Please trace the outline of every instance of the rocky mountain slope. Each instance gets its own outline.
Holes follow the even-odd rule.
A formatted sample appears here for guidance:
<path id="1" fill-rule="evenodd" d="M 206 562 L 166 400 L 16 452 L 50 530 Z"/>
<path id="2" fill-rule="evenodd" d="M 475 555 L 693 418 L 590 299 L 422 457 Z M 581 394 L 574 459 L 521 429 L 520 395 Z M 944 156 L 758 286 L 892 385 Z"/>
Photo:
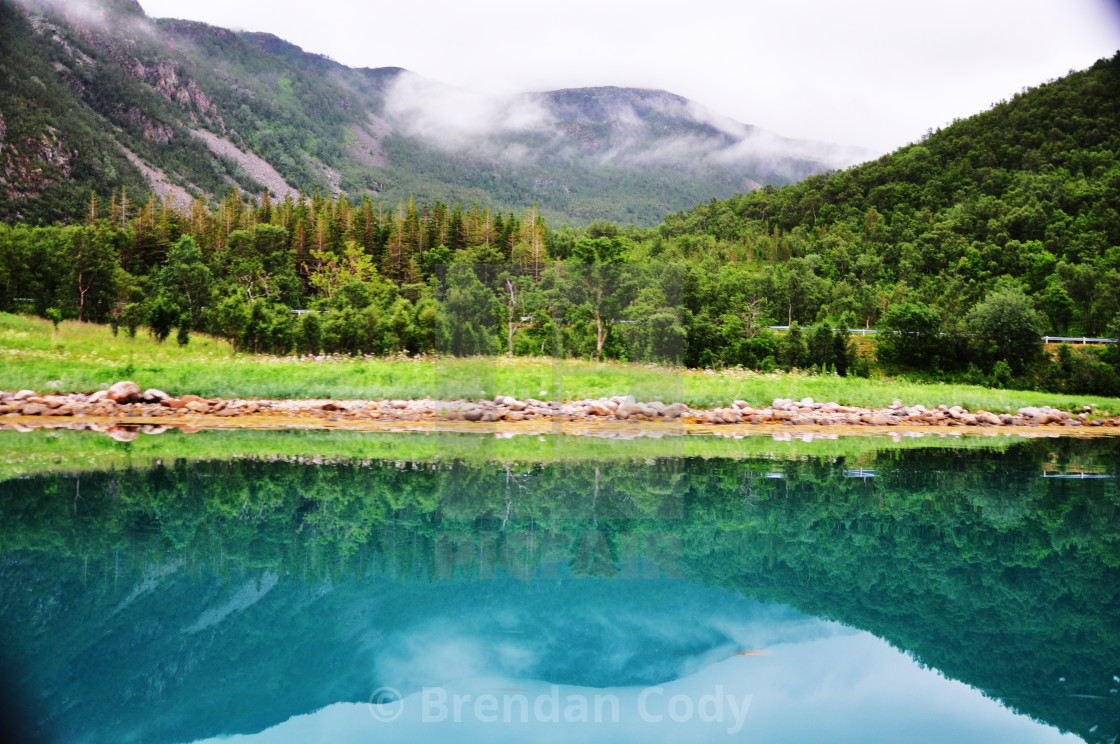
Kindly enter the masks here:
<path id="1" fill-rule="evenodd" d="M 781 184 L 861 160 L 867 153 L 828 145 L 787 140 L 715 114 L 686 99 L 661 91 L 614 88 L 573 89 L 495 99 L 448 87 L 399 68 L 352 69 L 267 34 L 231 31 L 193 22 L 148 18 L 135 0 L 92 0 L 83 4 L 53 0 L 0 0 L 0 219 L 39 222 L 78 217 L 88 210 L 92 190 L 104 201 L 124 186 L 133 201 L 150 191 L 181 201 L 218 195 L 233 186 L 256 194 L 267 188 L 276 197 L 290 191 L 370 194 L 390 204 L 414 195 L 419 201 L 479 202 L 517 210 L 535 201 L 547 217 L 576 224 L 602 219 L 652 225 L 666 213 L 769 183 Z"/>

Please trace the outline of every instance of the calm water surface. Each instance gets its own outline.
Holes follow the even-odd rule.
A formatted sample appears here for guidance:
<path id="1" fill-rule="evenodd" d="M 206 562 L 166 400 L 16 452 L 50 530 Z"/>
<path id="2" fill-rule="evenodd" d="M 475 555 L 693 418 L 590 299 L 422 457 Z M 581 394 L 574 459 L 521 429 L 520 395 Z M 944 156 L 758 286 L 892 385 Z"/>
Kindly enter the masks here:
<path id="1" fill-rule="evenodd" d="M 10 717 L 30 742 L 656 741 L 1020 742 L 1116 740 L 1120 725 L 1120 444 L 1112 440 L 1003 442 L 999 448 L 876 445 L 860 439 L 809 445 L 776 442 L 767 450 L 705 458 L 603 444 L 596 457 L 471 457 L 467 434 L 412 459 L 356 456 L 364 440 L 348 439 L 341 455 L 297 433 L 255 434 L 250 446 L 235 433 L 176 434 L 82 451 L 93 435 L 0 432 L 6 470 L 0 483 L 0 641 Z M 19 451 L 36 453 L 38 466 L 19 466 Z"/>

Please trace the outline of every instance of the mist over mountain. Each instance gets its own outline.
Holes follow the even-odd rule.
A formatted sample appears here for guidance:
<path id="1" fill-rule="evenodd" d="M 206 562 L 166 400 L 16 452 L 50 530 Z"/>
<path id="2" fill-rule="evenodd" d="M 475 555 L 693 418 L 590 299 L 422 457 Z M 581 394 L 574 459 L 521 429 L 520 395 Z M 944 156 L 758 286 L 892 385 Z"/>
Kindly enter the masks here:
<path id="1" fill-rule="evenodd" d="M 134 202 L 151 191 L 180 202 L 219 195 L 234 185 L 255 195 L 266 189 L 279 198 L 289 192 L 367 194 L 390 205 L 406 199 L 489 204 L 518 211 L 536 201 L 546 218 L 582 225 L 598 218 L 650 226 L 670 212 L 768 184 L 783 184 L 866 159 L 865 150 L 787 139 L 726 118 L 666 91 L 603 87 L 493 97 L 454 88 L 399 68 L 352 69 L 268 34 L 232 31 L 194 22 L 148 18 L 135 0 L 0 0 L 0 219 L 38 222 L 77 217 L 87 208 L 92 190 L 105 200 L 124 187 Z"/>

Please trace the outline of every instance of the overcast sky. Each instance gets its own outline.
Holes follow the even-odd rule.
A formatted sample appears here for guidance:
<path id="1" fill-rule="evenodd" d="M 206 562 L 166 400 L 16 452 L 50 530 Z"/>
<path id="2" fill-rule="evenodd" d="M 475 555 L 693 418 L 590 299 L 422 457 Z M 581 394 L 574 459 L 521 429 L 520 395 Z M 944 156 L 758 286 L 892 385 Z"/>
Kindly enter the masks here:
<path id="1" fill-rule="evenodd" d="M 353 67 L 400 66 L 443 82 L 488 94 L 605 85 L 659 88 L 683 95 L 732 118 L 787 136 L 863 146 L 883 153 L 921 137 L 925 130 L 978 112 L 1022 89 L 1085 67 L 1120 50 L 1120 0 L 947 0 L 922 4 L 887 0 L 795 0 L 784 2 L 749 0 L 475 0 L 471 2 L 372 2 L 351 0 L 139 0 L 149 16 L 187 18 L 229 28 L 268 32 Z"/>

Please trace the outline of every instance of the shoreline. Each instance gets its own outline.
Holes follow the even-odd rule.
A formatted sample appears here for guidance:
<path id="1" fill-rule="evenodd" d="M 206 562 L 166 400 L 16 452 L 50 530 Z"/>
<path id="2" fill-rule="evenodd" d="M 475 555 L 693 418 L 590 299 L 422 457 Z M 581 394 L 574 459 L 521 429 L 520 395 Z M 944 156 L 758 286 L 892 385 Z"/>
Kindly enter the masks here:
<path id="1" fill-rule="evenodd" d="M 738 439 L 765 435 L 779 441 L 807 441 L 845 437 L 888 437 L 894 439 L 932 437 L 997 437 L 1090 439 L 1120 437 L 1120 428 L 1071 428 L 1052 426 L 990 426 L 968 427 L 899 425 L 895 426 L 845 425 L 736 424 L 716 425 L 691 423 L 675 424 L 652 423 L 639 425 L 614 422 L 500 422 L 488 423 L 433 421 L 302 421 L 270 416 L 206 420 L 184 417 L 155 418 L 137 417 L 126 419 L 102 417 L 39 418 L 21 417 L 0 423 L 0 431 L 9 430 L 27 432 L 42 430 L 88 431 L 105 434 L 118 441 L 128 442 L 142 434 L 155 435 L 175 431 L 191 434 L 206 431 L 254 430 L 259 431 L 295 431 L 302 430 L 398 433 L 441 433 L 488 434 L 498 437 L 561 435 L 619 439 L 708 436 Z"/>
<path id="2" fill-rule="evenodd" d="M 1093 417 L 1089 409 L 1076 413 L 1043 407 L 1023 407 L 1014 414 L 966 410 L 958 406 L 907 406 L 898 401 L 878 409 L 779 398 L 765 408 L 753 408 L 742 400 L 725 407 L 698 410 L 682 403 L 640 402 L 627 395 L 562 403 L 497 396 L 491 400 L 383 400 L 201 398 L 192 394 L 175 398 L 154 388 L 141 392 L 135 384 L 125 380 L 93 394 L 38 395 L 34 391 L 0 392 L 0 430 L 66 429 L 99 431 L 126 442 L 141 433 L 156 434 L 176 428 L 189 433 L 206 429 L 339 429 L 359 431 L 492 433 L 496 436 L 559 434 L 618 438 L 708 435 L 735 437 L 766 435 L 781 439 L 887 434 L 894 436 L 957 436 L 967 433 L 1037 437 L 1071 437 L 1120 436 L 1120 418 Z"/>

